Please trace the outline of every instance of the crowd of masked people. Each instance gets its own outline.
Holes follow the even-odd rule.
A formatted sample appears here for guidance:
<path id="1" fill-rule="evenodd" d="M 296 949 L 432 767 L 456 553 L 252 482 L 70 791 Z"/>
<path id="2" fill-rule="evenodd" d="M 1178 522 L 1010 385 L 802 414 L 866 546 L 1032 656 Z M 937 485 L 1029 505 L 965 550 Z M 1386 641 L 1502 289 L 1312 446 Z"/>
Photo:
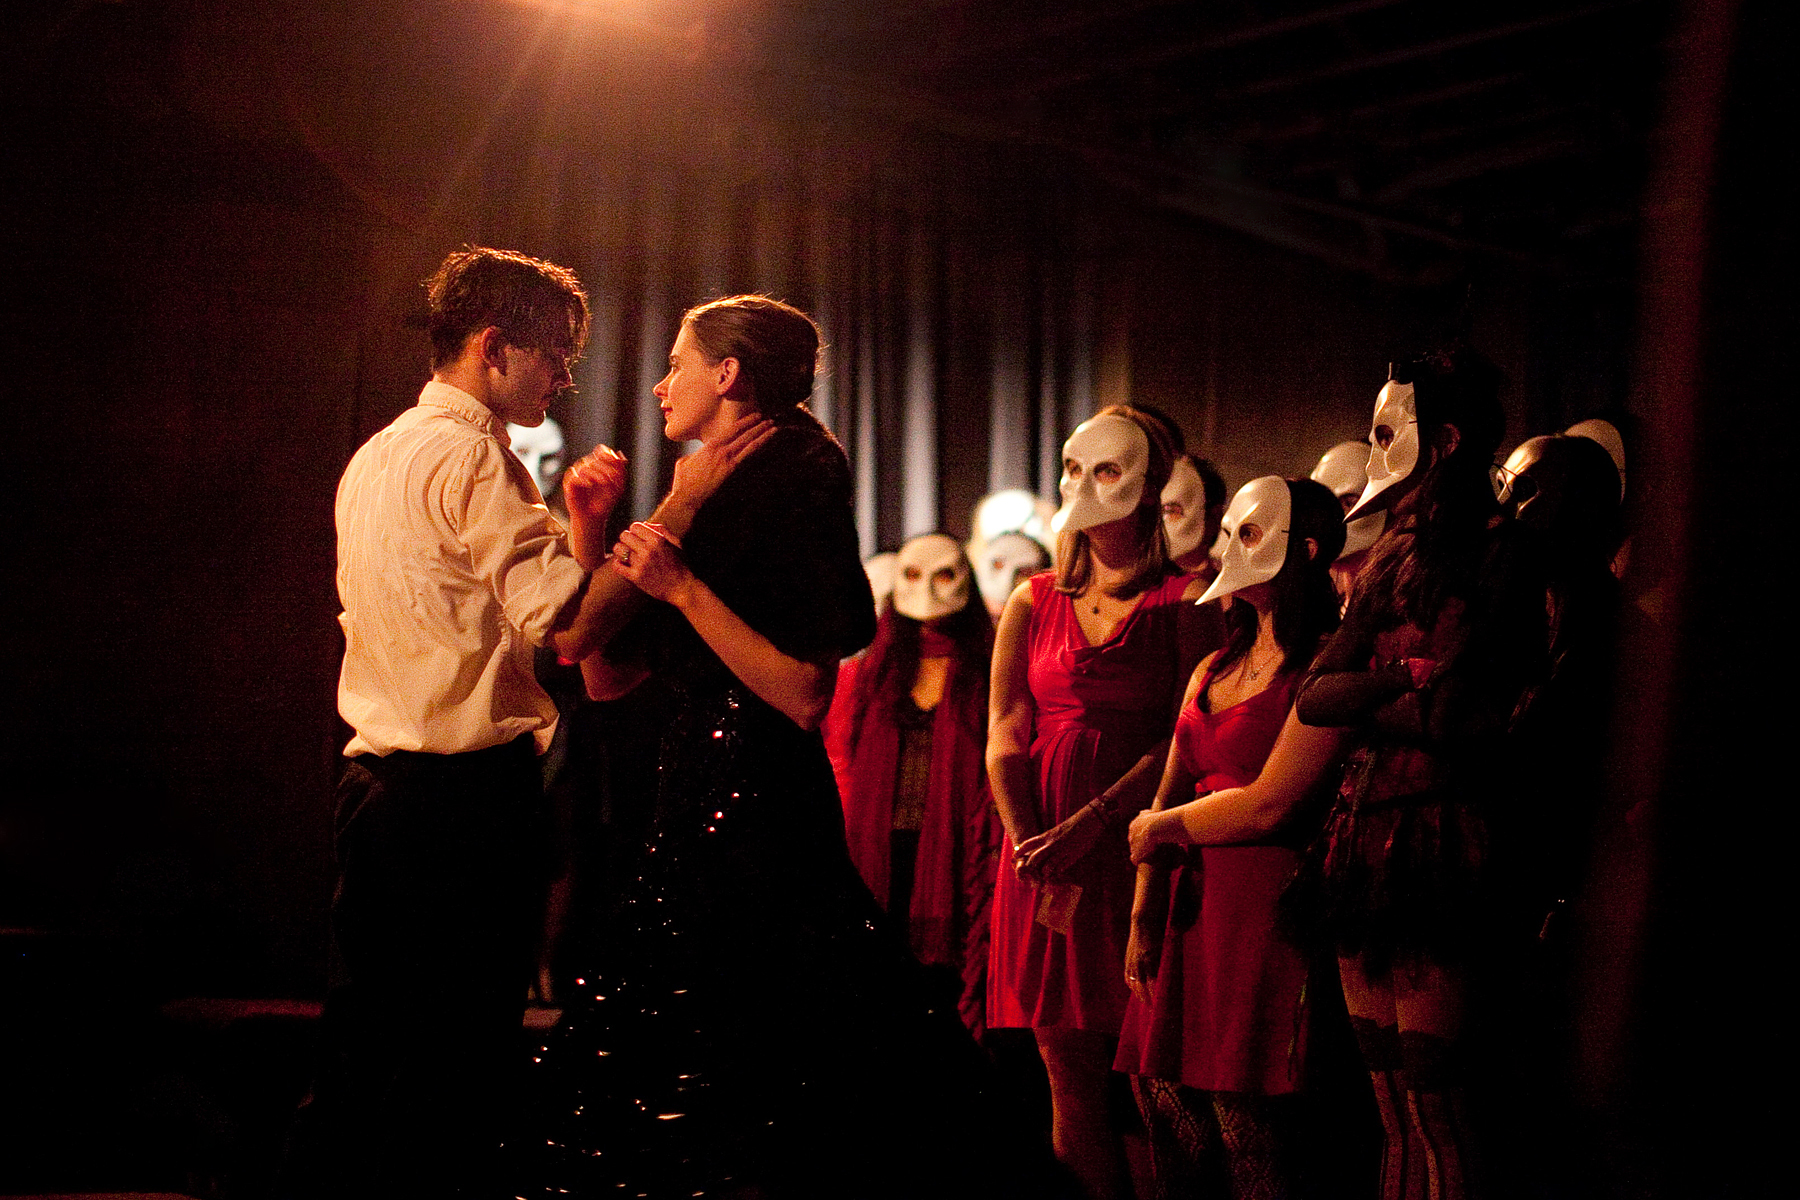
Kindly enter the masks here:
<path id="1" fill-rule="evenodd" d="M 1391 365 L 1365 441 L 1330 447 L 1306 477 L 1259 476 L 1233 493 L 1169 418 L 1145 406 L 1107 406 L 1067 435 L 1057 507 L 1016 492 L 983 503 L 967 544 L 930 532 L 864 567 L 846 452 L 810 411 L 821 330 L 793 305 L 750 293 L 698 303 L 669 331 L 668 373 L 654 386 L 668 443 L 690 447 L 647 520 L 618 517 L 634 466 L 601 445 L 548 484 L 562 442 L 545 415 L 587 343 L 588 298 L 572 270 L 512 250 L 453 250 L 425 285 L 432 358 L 418 401 L 354 453 L 337 490 L 340 713 L 353 730 L 337 790 L 332 978 L 311 1090 L 294 1117 L 274 1192 L 284 1200 L 394 1197 L 862 1200 L 1581 1196 L 1562 1069 L 1571 920 L 1595 829 L 1624 529 L 1625 451 L 1617 424 L 1593 423 L 1523 442 L 1504 459 L 1499 372 L 1462 346 Z M 519 1041 L 534 927 L 543 927 L 539 1014 L 528 1054 Z M 562 860 L 542 906 L 547 846 Z"/>
<path id="2" fill-rule="evenodd" d="M 824 728 L 851 860 L 891 925 L 1004 1078 L 1000 1095 L 1043 1131 L 1067 1196 L 1114 1198 L 1380 1196 L 1382 1200 L 1566 1193 L 1572 1130 L 1561 1077 L 1570 914 L 1592 839 L 1608 703 L 1614 611 L 1625 557 L 1623 421 L 1594 420 L 1521 443 L 1503 459 L 1502 377 L 1481 355 L 1460 347 L 1392 365 L 1365 440 L 1330 446 L 1307 477 L 1250 479 L 1234 492 L 1166 414 L 1146 406 L 1110 406 L 1079 425 L 1064 443 L 1060 507 L 1017 489 L 983 499 L 967 541 L 927 532 L 865 562 L 878 614 L 873 643 L 841 666 Z"/>

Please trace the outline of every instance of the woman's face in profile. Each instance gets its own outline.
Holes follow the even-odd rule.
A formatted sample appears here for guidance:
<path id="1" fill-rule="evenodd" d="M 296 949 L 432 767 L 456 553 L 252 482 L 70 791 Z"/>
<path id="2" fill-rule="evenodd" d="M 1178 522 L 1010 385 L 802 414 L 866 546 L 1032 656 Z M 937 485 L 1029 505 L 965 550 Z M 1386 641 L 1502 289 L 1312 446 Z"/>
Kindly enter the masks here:
<path id="1" fill-rule="evenodd" d="M 720 409 L 724 397 L 719 387 L 719 364 L 710 364 L 694 337 L 690 326 L 684 323 L 671 349 L 668 374 L 654 387 L 665 422 L 665 437 L 677 442 L 700 438 Z"/>

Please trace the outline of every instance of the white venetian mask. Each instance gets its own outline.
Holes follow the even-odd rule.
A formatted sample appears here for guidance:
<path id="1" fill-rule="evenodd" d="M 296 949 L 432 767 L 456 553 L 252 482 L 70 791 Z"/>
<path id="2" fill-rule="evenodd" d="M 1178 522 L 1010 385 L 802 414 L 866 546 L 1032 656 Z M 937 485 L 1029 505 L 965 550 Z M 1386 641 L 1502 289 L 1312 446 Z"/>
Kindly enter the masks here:
<path id="1" fill-rule="evenodd" d="M 1221 527 L 1228 540 L 1221 558 L 1221 571 L 1198 603 L 1204 603 L 1231 594 L 1246 587 L 1270 581 L 1281 571 L 1287 553 L 1292 503 L 1286 480 L 1272 475 L 1253 479 L 1236 493 L 1222 520 Z"/>
<path id="2" fill-rule="evenodd" d="M 546 417 L 536 428 L 507 423 L 511 449 L 523 462 L 536 482 L 541 497 L 549 497 L 558 485 L 563 468 L 564 438 L 560 425 L 552 418 Z"/>
<path id="3" fill-rule="evenodd" d="M 1206 501 L 1204 483 L 1190 460 L 1184 457 L 1177 460 L 1172 469 L 1169 481 L 1161 495 L 1169 559 L 1176 560 L 1183 558 L 1199 547 L 1207 524 Z"/>
<path id="4" fill-rule="evenodd" d="M 979 554 L 974 567 L 978 586 L 990 612 L 997 614 L 1021 581 L 1049 565 L 1049 555 L 1040 543 L 1021 533 L 1003 533 L 989 541 Z"/>
<path id="5" fill-rule="evenodd" d="M 972 524 L 971 553 L 976 552 L 1002 534 L 1018 532 L 1041 543 L 1047 539 L 1049 522 L 1057 508 L 1029 491 L 1017 487 L 990 493 L 977 503 Z"/>
<path id="6" fill-rule="evenodd" d="M 1376 500 L 1390 488 L 1406 479 L 1416 469 L 1420 456 L 1420 441 L 1415 390 L 1412 384 L 1390 379 L 1379 392 L 1371 427 L 1370 448 L 1366 470 L 1368 479 L 1359 501 L 1346 516 L 1346 520 L 1358 519 L 1388 502 Z"/>
<path id="7" fill-rule="evenodd" d="M 1346 513 L 1358 503 L 1367 483 L 1367 468 L 1370 448 L 1367 443 L 1351 441 L 1338 444 L 1326 452 L 1309 477 L 1325 487 L 1337 496 Z M 1341 560 L 1369 549 L 1379 537 L 1385 525 L 1385 512 L 1376 512 L 1347 523 L 1345 545 L 1339 556 Z"/>
<path id="8" fill-rule="evenodd" d="M 1140 426 L 1122 415 L 1102 414 L 1080 424 L 1063 445 L 1064 471 L 1059 484 L 1063 505 L 1052 520 L 1052 531 L 1057 534 L 1087 529 L 1131 515 L 1142 498 L 1149 457 L 1148 437 Z"/>
<path id="9" fill-rule="evenodd" d="M 971 584 L 970 569 L 961 547 L 948 536 L 933 533 L 913 538 L 903 545 L 897 555 L 893 595 L 893 607 L 901 615 L 920 621 L 936 620 L 961 610 L 969 600 Z"/>

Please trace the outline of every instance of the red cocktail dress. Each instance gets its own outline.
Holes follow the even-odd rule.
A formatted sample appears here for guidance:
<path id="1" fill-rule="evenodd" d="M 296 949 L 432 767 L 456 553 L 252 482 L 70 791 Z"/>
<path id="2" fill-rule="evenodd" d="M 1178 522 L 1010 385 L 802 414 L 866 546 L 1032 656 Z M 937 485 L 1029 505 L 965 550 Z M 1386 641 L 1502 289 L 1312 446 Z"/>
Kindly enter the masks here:
<path id="1" fill-rule="evenodd" d="M 1301 859 L 1300 852 L 1286 844 L 1267 843 L 1189 848 L 1187 862 L 1173 871 L 1169 889 L 1169 907 L 1151 1006 L 1131 999 L 1115 1064 L 1118 1070 L 1208 1090 L 1279 1095 L 1299 1088 L 1306 1043 L 1305 995 L 1307 961 L 1276 929 L 1278 899 Z M 1216 714 L 1202 711 L 1206 686 L 1178 717 L 1175 738 L 1184 769 L 1196 778 L 1196 795 L 1249 784 L 1258 776 L 1285 721 L 1303 671 L 1279 673 L 1264 691 Z"/>
<path id="2" fill-rule="evenodd" d="M 1035 796 L 1042 828 L 1049 829 L 1103 792 L 1171 731 L 1172 699 L 1183 682 L 1177 628 L 1186 576 L 1172 575 L 1147 591 L 1106 642 L 1091 646 L 1080 628 L 1071 597 L 1056 592 L 1052 572 L 1031 578 L 1033 608 L 1028 633 L 1028 681 L 1035 712 L 1030 757 L 1035 770 Z M 1015 877 L 1010 839 L 1003 840 L 992 912 L 988 1018 L 989 1027 L 1067 1027 L 1117 1034 L 1128 998 L 1122 969 L 1135 879 L 1122 824 L 1115 824 L 1073 869 L 1067 882 L 1082 888 L 1067 935 L 1036 921 L 1040 890 Z"/>

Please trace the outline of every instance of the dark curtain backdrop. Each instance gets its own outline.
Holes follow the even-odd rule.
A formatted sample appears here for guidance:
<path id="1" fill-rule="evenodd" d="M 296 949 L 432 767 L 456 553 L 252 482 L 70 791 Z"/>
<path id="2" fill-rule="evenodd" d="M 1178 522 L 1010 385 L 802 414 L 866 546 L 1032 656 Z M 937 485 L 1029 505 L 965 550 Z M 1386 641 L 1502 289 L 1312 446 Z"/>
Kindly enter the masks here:
<path id="1" fill-rule="evenodd" d="M 576 452 L 605 440 L 634 460 L 633 514 L 649 510 L 673 463 L 651 391 L 685 306 L 730 291 L 781 295 L 818 316 L 828 345 L 814 404 L 851 454 L 865 551 L 935 527 L 962 537 L 979 496 L 1008 485 L 1054 497 L 1062 438 L 1098 405 L 1137 398 L 1168 410 L 1236 486 L 1258 473 L 1303 474 L 1334 441 L 1360 436 L 1389 358 L 1444 333 L 1467 333 L 1510 372 L 1514 437 L 1556 427 L 1624 396 L 1628 282 L 1537 275 L 1473 259 L 1456 282 L 1428 292 L 1378 283 L 1124 198 L 1060 151 L 983 140 L 917 99 L 868 95 L 851 79 L 794 73 L 775 50 L 726 70 L 712 36 L 571 19 L 569 9 L 480 2 L 338 3 L 307 6 L 131 3 L 11 10 L 19 51 L 6 88 L 8 306 L 21 357 L 6 380 L 29 447 L 9 473 L 8 541 L 30 584 L 9 590 L 1 726 L 10 788 L 0 834 L 0 924 L 80 932 L 138 963 L 137 984 L 153 991 L 317 992 L 323 979 L 330 791 L 344 734 L 333 708 L 338 654 L 331 509 L 335 481 L 356 446 L 413 402 L 427 371 L 421 283 L 449 248 L 468 241 L 515 247 L 572 265 L 589 286 L 596 319 L 576 398 L 558 412 Z"/>
<path id="2" fill-rule="evenodd" d="M 335 714 L 334 484 L 354 447 L 413 401 L 426 372 L 420 281 L 462 241 L 512 246 L 572 264 L 591 288 L 596 330 L 564 420 L 575 450 L 606 440 L 633 456 L 636 514 L 664 487 L 672 458 L 649 394 L 684 306 L 731 290 L 769 291 L 817 314 L 829 347 L 814 404 L 851 453 L 865 550 L 936 525 L 961 536 L 976 498 L 1007 484 L 1053 496 L 1061 438 L 1096 405 L 1134 398 L 1169 410 L 1235 486 L 1262 472 L 1303 473 L 1332 442 L 1361 435 L 1388 359 L 1446 334 L 1464 334 L 1508 372 L 1509 442 L 1624 404 L 1644 423 L 1638 553 L 1611 801 L 1623 823 L 1596 871 L 1584 1068 L 1615 1195 L 1739 1195 L 1725 1180 L 1774 1145 L 1765 1051 L 1782 1022 L 1765 914 L 1780 912 L 1780 691 L 1793 646 L 1783 562 L 1792 387 L 1793 180 L 1772 115 L 1792 109 L 1791 16 L 1762 0 L 1685 0 L 1659 137 L 1640 281 L 1470 258 L 1431 289 L 1385 284 L 1131 200 L 1060 151 L 990 140 L 921 97 L 874 94 L 852 75 L 799 71 L 780 47 L 743 47 L 674 0 L 663 31 L 587 6 L 476 0 L 0 3 L 11 38 L 0 82 L 0 289 L 12 353 L 0 378 L 14 432 L 0 486 L 8 580 L 0 600 L 0 932 L 8 941 L 0 999 L 36 1015 L 2 1022 L 0 1051 L 53 1045 L 37 1084 L 8 1093 L 0 1145 L 107 1115 L 118 1139 L 155 1133 L 111 1088 L 155 1003 L 179 995 L 317 996 L 325 980 L 331 794 L 344 734 Z"/>

